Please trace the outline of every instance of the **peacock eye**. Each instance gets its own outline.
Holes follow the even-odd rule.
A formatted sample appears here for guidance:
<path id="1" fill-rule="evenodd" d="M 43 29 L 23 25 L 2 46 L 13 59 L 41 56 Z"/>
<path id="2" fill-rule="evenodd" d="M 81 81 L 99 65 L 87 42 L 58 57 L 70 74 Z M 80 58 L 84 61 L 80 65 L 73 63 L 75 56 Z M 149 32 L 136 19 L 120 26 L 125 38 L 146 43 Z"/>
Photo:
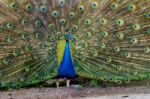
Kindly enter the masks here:
<path id="1" fill-rule="evenodd" d="M 6 39 L 9 44 L 12 44 L 14 42 L 14 38 L 12 36 L 8 36 L 7 39 Z"/>
<path id="2" fill-rule="evenodd" d="M 81 57 L 81 61 L 84 62 L 86 60 L 85 57 Z"/>
<path id="3" fill-rule="evenodd" d="M 72 38 L 73 43 L 75 44 L 75 41 L 77 41 L 77 36 L 74 35 Z"/>
<path id="4" fill-rule="evenodd" d="M 31 12 L 33 9 L 33 8 L 32 4 L 27 4 L 26 7 L 26 11 L 27 11 Z"/>
<path id="5" fill-rule="evenodd" d="M 57 34 L 56 32 L 57 36 L 61 37 L 59 36 L 61 36 L 61 32 L 57 32 Z"/>
<path id="6" fill-rule="evenodd" d="M 41 39 L 42 35 L 40 33 L 36 33 L 35 35 L 37 39 Z"/>
<path id="7" fill-rule="evenodd" d="M 3 64 L 8 65 L 10 61 L 8 57 L 5 57 L 3 60 Z"/>
<path id="8" fill-rule="evenodd" d="M 136 38 L 131 38 L 130 41 L 131 44 L 134 44 L 138 43 L 138 39 Z"/>
<path id="9" fill-rule="evenodd" d="M 65 19 L 60 19 L 60 23 L 61 25 L 65 25 L 66 21 Z"/>
<path id="10" fill-rule="evenodd" d="M 128 11 L 134 11 L 136 8 L 137 7 L 133 4 L 129 4 L 127 8 Z"/>
<path id="11" fill-rule="evenodd" d="M 124 24 L 124 21 L 122 19 L 118 19 L 117 21 L 116 19 L 116 25 L 121 26 L 125 25 Z"/>
<path id="12" fill-rule="evenodd" d="M 118 39 L 123 40 L 124 36 L 124 34 L 120 33 L 118 33 L 117 36 Z"/>
<path id="13" fill-rule="evenodd" d="M 146 18 L 150 19 L 150 13 L 148 13 L 147 15 L 146 13 Z"/>
<path id="14" fill-rule="evenodd" d="M 90 36 L 91 38 L 91 32 L 86 32 L 85 36 L 89 38 Z"/>
<path id="15" fill-rule="evenodd" d="M 28 24 L 28 20 L 25 18 L 21 20 L 21 24 L 25 26 Z"/>
<path id="16" fill-rule="evenodd" d="M 111 63 L 112 62 L 112 58 L 108 58 L 106 59 L 107 63 Z"/>
<path id="17" fill-rule="evenodd" d="M 120 52 L 120 48 L 116 46 L 112 48 L 114 49 L 113 50 L 116 52 Z"/>
<path id="18" fill-rule="evenodd" d="M 112 11 L 113 10 L 118 8 L 118 4 L 116 3 L 112 3 L 110 7 L 111 7 Z"/>
<path id="19" fill-rule="evenodd" d="M 56 10 L 52 12 L 52 16 L 55 18 L 57 18 L 59 15 L 58 10 L 57 12 Z"/>
<path id="20" fill-rule="evenodd" d="M 134 70 L 132 72 L 133 75 L 137 75 L 138 73 L 138 71 Z"/>
<path id="21" fill-rule="evenodd" d="M 139 24 L 135 24 L 131 27 L 136 31 L 137 31 L 141 29 L 141 26 Z"/>
<path id="22" fill-rule="evenodd" d="M 98 56 L 97 50 L 95 49 L 93 49 L 92 54 L 94 57 Z"/>
<path id="23" fill-rule="evenodd" d="M 80 4 L 79 9 L 80 12 L 84 12 L 85 9 L 83 5 L 81 5 Z"/>
<path id="24" fill-rule="evenodd" d="M 108 35 L 108 33 L 106 32 L 102 32 L 100 33 L 101 37 L 107 37 Z"/>
<path id="25" fill-rule="evenodd" d="M 150 52 L 150 48 L 146 47 L 143 49 L 144 53 L 149 53 Z"/>
<path id="26" fill-rule="evenodd" d="M 12 2 L 11 4 L 10 2 L 10 9 L 14 9 L 13 10 L 17 9 L 17 5 L 16 2 Z"/>
<path id="27" fill-rule="evenodd" d="M 121 84 L 122 84 L 122 81 L 120 80 L 116 80 L 116 83 Z"/>
<path id="28" fill-rule="evenodd" d="M 50 41 L 53 42 L 55 40 L 54 37 L 49 37 Z"/>
<path id="29" fill-rule="evenodd" d="M 74 12 L 70 12 L 69 15 L 70 19 L 74 19 L 75 17 L 75 13 Z"/>
<path id="30" fill-rule="evenodd" d="M 123 55 L 125 58 L 131 58 L 131 53 L 127 52 L 124 52 Z"/>
<path id="31" fill-rule="evenodd" d="M 106 47 L 105 43 L 101 42 L 103 43 L 100 43 L 100 48 L 102 49 L 106 48 Z"/>
<path id="32" fill-rule="evenodd" d="M 93 9 L 97 9 L 98 7 L 98 2 L 92 2 L 91 5 L 92 10 Z"/>
<path id="33" fill-rule="evenodd" d="M 18 50 L 14 50 L 16 51 L 13 51 L 13 54 L 15 57 L 19 55 L 19 51 Z"/>
<path id="34" fill-rule="evenodd" d="M 81 46 L 87 48 L 88 47 L 88 43 L 83 43 L 83 46 Z"/>
<path id="35" fill-rule="evenodd" d="M 120 66 L 115 67 L 117 68 L 117 70 L 121 71 L 122 67 Z"/>
<path id="36" fill-rule="evenodd" d="M 75 67 L 75 70 L 78 71 L 80 69 L 77 67 Z"/>
<path id="37" fill-rule="evenodd" d="M 28 38 L 27 34 L 24 34 L 24 32 L 21 36 L 22 41 L 23 40 L 26 40 Z"/>
<path id="38" fill-rule="evenodd" d="M 109 78 L 105 77 L 104 76 L 103 81 L 108 81 L 108 79 Z"/>
<path id="39" fill-rule="evenodd" d="M 76 32 L 78 28 L 78 26 L 77 25 L 73 25 L 72 30 L 74 32 Z"/>
<path id="40" fill-rule="evenodd" d="M 40 7 L 40 11 L 41 13 L 45 13 L 49 10 L 48 9 L 46 5 L 41 5 Z"/>
<path id="41" fill-rule="evenodd" d="M 36 22 L 35 20 L 35 25 L 37 28 L 42 27 L 42 22 L 38 20 Z"/>
<path id="42" fill-rule="evenodd" d="M 49 24 L 48 27 L 50 30 L 54 30 L 55 28 L 53 24 Z"/>
<path id="43" fill-rule="evenodd" d="M 7 22 L 6 25 L 7 29 L 13 29 L 14 28 L 14 24 L 10 22 Z"/>
<path id="44" fill-rule="evenodd" d="M 66 3 L 65 0 L 59 0 L 59 2 L 58 2 L 61 7 L 63 7 L 65 4 Z"/>
<path id="45" fill-rule="evenodd" d="M 107 22 L 107 20 L 103 18 L 101 18 L 100 20 L 99 18 L 99 22 L 101 25 L 105 25 Z"/>
<path id="46" fill-rule="evenodd" d="M 86 26 L 92 25 L 91 24 L 91 19 L 86 19 L 84 23 Z"/>
<path id="47" fill-rule="evenodd" d="M 113 78 L 110 78 L 109 81 L 112 82 L 113 82 Z"/>
<path id="48" fill-rule="evenodd" d="M 32 46 L 30 45 L 26 45 L 25 47 L 26 51 L 32 51 Z"/>

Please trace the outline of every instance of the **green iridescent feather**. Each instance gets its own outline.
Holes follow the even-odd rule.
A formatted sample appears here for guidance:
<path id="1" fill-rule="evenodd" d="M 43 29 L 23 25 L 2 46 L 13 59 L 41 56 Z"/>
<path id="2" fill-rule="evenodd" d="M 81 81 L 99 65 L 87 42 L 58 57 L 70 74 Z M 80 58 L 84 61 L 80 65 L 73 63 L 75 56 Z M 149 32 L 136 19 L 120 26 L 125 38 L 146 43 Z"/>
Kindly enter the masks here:
<path id="1" fill-rule="evenodd" d="M 70 46 L 73 64 L 74 64 L 77 75 L 88 78 L 101 80 L 103 81 L 114 82 L 119 84 L 124 83 L 128 83 L 133 80 L 150 80 L 150 6 L 150 0 L 80 0 L 12 0 L 1 0 L 0 3 L 0 87 L 12 87 L 12 88 L 25 86 L 37 83 L 51 79 L 57 75 L 57 71 L 59 67 L 60 62 L 62 58 L 63 52 L 64 47 L 60 47 L 59 44 L 64 46 L 65 34 L 65 30 L 69 28 L 72 38 L 70 42 Z"/>

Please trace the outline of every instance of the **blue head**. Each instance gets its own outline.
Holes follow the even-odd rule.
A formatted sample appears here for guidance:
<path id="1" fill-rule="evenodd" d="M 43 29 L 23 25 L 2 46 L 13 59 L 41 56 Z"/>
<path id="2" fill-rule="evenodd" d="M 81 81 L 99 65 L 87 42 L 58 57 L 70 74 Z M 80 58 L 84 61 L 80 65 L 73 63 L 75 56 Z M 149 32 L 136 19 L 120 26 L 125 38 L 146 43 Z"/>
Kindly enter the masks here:
<path id="1" fill-rule="evenodd" d="M 69 29 L 66 29 L 65 33 L 65 37 L 66 41 L 69 41 L 71 38 L 71 34 L 69 33 Z"/>

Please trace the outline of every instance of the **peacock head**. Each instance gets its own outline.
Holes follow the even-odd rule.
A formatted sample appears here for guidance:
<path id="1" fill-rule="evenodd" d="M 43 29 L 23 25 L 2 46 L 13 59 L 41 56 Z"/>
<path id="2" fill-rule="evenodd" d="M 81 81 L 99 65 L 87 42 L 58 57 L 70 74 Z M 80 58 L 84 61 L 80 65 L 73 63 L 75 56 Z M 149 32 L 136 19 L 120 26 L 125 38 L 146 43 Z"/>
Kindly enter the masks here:
<path id="1" fill-rule="evenodd" d="M 69 29 L 66 29 L 65 32 L 65 38 L 67 42 L 71 39 L 71 34 L 68 32 L 70 32 Z"/>

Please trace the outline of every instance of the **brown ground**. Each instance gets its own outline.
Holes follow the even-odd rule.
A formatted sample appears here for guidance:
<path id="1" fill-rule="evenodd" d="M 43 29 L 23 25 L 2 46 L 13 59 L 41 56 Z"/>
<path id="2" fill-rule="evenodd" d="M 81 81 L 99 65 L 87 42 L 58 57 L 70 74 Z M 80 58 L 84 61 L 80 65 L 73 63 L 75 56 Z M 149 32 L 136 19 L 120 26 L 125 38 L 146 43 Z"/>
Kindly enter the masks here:
<path id="1" fill-rule="evenodd" d="M 101 88 L 87 88 L 79 89 L 71 88 L 71 96 L 76 99 L 80 99 L 81 97 L 85 99 L 87 99 L 84 97 L 88 97 L 88 99 L 94 99 L 89 97 L 101 96 L 105 96 L 108 95 L 106 96 L 125 94 L 150 94 L 150 87 L 139 87 L 133 86 L 135 87 L 117 87 Z M 59 97 L 58 92 L 56 88 L 32 88 L 30 89 L 13 90 L 7 91 L 0 91 L 0 99 L 59 99 Z M 63 99 L 67 99 L 67 88 L 65 87 L 61 87 L 61 91 Z M 121 96 L 124 98 L 118 98 L 121 99 L 125 99 L 129 96 Z M 101 98 L 95 98 L 98 99 L 103 99 Z M 112 98 L 106 98 L 109 99 L 114 99 Z M 128 97 L 127 99 L 130 99 Z M 144 98 L 147 99 L 148 99 L 148 98 Z M 134 99 L 136 99 L 135 97 Z M 139 97 L 138 99 L 140 99 Z M 150 99 L 150 96 L 149 98 Z"/>

